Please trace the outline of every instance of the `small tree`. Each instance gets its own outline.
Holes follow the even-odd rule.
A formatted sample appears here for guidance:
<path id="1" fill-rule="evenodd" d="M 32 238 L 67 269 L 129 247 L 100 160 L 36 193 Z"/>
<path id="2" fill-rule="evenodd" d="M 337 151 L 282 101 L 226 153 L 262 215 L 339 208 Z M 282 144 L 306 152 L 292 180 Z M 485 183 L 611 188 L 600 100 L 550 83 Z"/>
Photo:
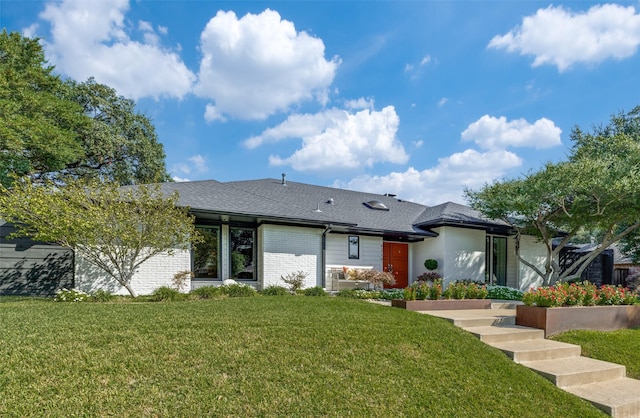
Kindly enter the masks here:
<path id="1" fill-rule="evenodd" d="M 176 207 L 177 193 L 167 197 L 163 196 L 158 186 L 143 186 L 120 188 L 117 184 L 70 180 L 63 187 L 52 183 L 34 185 L 28 177 L 15 181 L 11 191 L 0 185 L 0 215 L 8 221 L 16 224 L 17 230 L 13 235 L 28 236 L 39 241 L 52 242 L 72 248 L 80 254 L 90 263 L 103 271 L 127 289 L 132 296 L 137 297 L 130 283 L 139 266 L 152 257 L 164 252 L 171 254 L 180 249 L 188 249 L 191 243 L 197 242 L 198 238 L 192 217 L 187 214 L 187 209 Z"/>

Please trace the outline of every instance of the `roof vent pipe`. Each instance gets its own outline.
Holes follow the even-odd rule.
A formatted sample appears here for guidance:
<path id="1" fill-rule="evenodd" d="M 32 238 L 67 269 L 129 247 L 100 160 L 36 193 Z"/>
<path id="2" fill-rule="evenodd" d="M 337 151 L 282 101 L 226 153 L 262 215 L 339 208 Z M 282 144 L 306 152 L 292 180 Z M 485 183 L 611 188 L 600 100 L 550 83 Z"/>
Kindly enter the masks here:
<path id="1" fill-rule="evenodd" d="M 284 186 L 287 186 L 286 179 L 286 173 L 282 173 L 282 180 L 281 184 Z"/>
<path id="2" fill-rule="evenodd" d="M 334 205 L 334 200 L 333 198 L 329 198 L 327 202 L 329 205 Z"/>

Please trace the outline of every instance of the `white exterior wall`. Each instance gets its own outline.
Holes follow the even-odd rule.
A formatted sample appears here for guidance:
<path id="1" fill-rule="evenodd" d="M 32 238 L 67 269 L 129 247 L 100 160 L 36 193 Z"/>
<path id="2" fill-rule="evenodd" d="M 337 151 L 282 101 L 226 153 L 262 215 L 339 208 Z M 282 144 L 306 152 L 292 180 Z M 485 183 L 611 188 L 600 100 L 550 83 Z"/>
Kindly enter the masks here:
<path id="1" fill-rule="evenodd" d="M 428 271 L 424 266 L 425 259 L 435 259 L 438 263 L 438 267 L 435 271 L 444 277 L 443 271 L 444 249 L 444 240 L 440 240 L 438 236 L 433 238 L 427 238 L 423 241 L 409 244 L 410 261 L 409 270 L 409 284 L 413 283 L 419 275 Z"/>
<path id="2" fill-rule="evenodd" d="M 468 229 L 451 227 L 443 227 L 436 230 L 441 235 L 436 239 L 443 240 L 443 264 L 441 273 L 444 279 L 445 285 L 456 280 L 464 280 L 469 279 L 475 281 L 484 281 L 485 263 L 485 232 L 481 230 Z"/>
<path id="3" fill-rule="evenodd" d="M 156 289 L 162 286 L 171 286 L 174 275 L 179 272 L 191 270 L 190 261 L 190 251 L 180 250 L 171 255 L 163 253 L 157 255 L 144 262 L 136 272 L 132 280 L 132 286 L 138 295 L 145 295 L 150 294 Z M 119 295 L 129 295 L 129 291 L 101 270 L 89 263 L 82 256 L 80 252 L 76 250 L 75 259 L 75 288 L 90 294 L 100 289 Z M 188 291 L 192 287 L 188 278 L 182 291 Z"/>
<path id="4" fill-rule="evenodd" d="M 522 258 L 535 265 L 544 272 L 544 265 L 547 255 L 546 246 L 541 242 L 532 236 L 522 236 L 521 239 L 520 252 Z M 532 287 L 536 288 L 543 284 L 543 279 L 529 267 L 520 262 L 519 263 L 519 281 L 518 288 L 522 291 L 527 291 Z"/>
<path id="5" fill-rule="evenodd" d="M 332 283 L 328 273 L 329 269 L 341 269 L 344 267 L 362 269 L 374 269 L 382 272 L 383 246 L 383 237 L 359 236 L 359 259 L 349 259 L 348 254 L 348 242 L 349 234 L 328 233 L 326 243 L 326 268 L 325 275 L 327 276 L 325 286 L 329 290 L 335 290 L 336 285 Z M 358 236 L 355 233 L 351 236 Z"/>
<path id="6" fill-rule="evenodd" d="M 322 249 L 322 229 L 272 225 L 263 225 L 258 229 L 259 255 L 259 280 L 262 288 L 272 285 L 287 286 L 279 277 L 300 271 L 309 273 L 302 288 L 318 286 L 322 283 L 321 271 Z"/>

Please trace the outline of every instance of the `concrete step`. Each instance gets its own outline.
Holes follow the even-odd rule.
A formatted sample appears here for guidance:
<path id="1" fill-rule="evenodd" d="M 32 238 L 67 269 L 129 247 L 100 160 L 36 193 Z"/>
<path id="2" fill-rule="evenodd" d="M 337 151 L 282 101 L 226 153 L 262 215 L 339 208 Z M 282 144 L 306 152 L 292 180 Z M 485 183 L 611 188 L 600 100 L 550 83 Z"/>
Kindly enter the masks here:
<path id="1" fill-rule="evenodd" d="M 429 311 L 421 311 L 421 313 L 439 317 L 448 320 L 458 327 L 464 328 L 497 325 L 515 325 L 515 311 L 510 309 L 469 309 L 467 310 L 451 310 Z"/>
<path id="2" fill-rule="evenodd" d="M 515 325 L 504 325 L 500 326 L 491 326 L 469 327 L 464 329 L 474 335 L 482 341 L 488 344 L 507 342 L 544 339 L 544 332 L 543 330 Z"/>
<path id="3" fill-rule="evenodd" d="M 569 387 L 607 381 L 622 378 L 626 376 L 626 368 L 621 365 L 584 357 L 572 357 L 559 359 L 535 361 L 521 362 L 521 364 L 532 369 L 554 383 L 557 386 L 564 389 Z"/>
<path id="4" fill-rule="evenodd" d="M 640 417 L 640 380 L 624 378 L 595 383 L 566 388 L 567 391 L 590 402 L 597 407 L 614 418 L 625 418 Z"/>
<path id="5" fill-rule="evenodd" d="M 506 342 L 502 342 L 488 343 L 492 346 L 501 350 L 509 357 L 518 363 L 533 361 L 549 360 L 556 359 L 574 357 L 580 356 L 582 348 L 578 345 L 570 344 L 544 339 L 538 340 L 530 340 Z"/>
<path id="6" fill-rule="evenodd" d="M 491 307 L 493 309 L 508 309 L 515 310 L 517 305 L 523 304 L 521 303 L 523 302 L 515 301 L 498 301 L 496 302 L 492 302 Z"/>

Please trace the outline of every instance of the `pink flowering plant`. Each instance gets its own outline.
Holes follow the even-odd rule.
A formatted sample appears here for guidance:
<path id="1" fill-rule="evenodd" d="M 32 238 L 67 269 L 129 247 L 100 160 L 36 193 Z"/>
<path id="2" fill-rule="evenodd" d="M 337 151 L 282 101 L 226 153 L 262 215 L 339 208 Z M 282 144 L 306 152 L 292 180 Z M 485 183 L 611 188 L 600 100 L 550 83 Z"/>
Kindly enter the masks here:
<path id="1" fill-rule="evenodd" d="M 587 281 L 580 283 L 560 283 L 553 286 L 532 289 L 524 293 L 523 298 L 525 305 L 531 306 L 533 305 L 541 307 L 578 306 L 611 305 L 631 305 L 639 302 L 638 294 L 626 288 L 620 286 L 604 285 L 598 288 L 592 283 Z"/>

